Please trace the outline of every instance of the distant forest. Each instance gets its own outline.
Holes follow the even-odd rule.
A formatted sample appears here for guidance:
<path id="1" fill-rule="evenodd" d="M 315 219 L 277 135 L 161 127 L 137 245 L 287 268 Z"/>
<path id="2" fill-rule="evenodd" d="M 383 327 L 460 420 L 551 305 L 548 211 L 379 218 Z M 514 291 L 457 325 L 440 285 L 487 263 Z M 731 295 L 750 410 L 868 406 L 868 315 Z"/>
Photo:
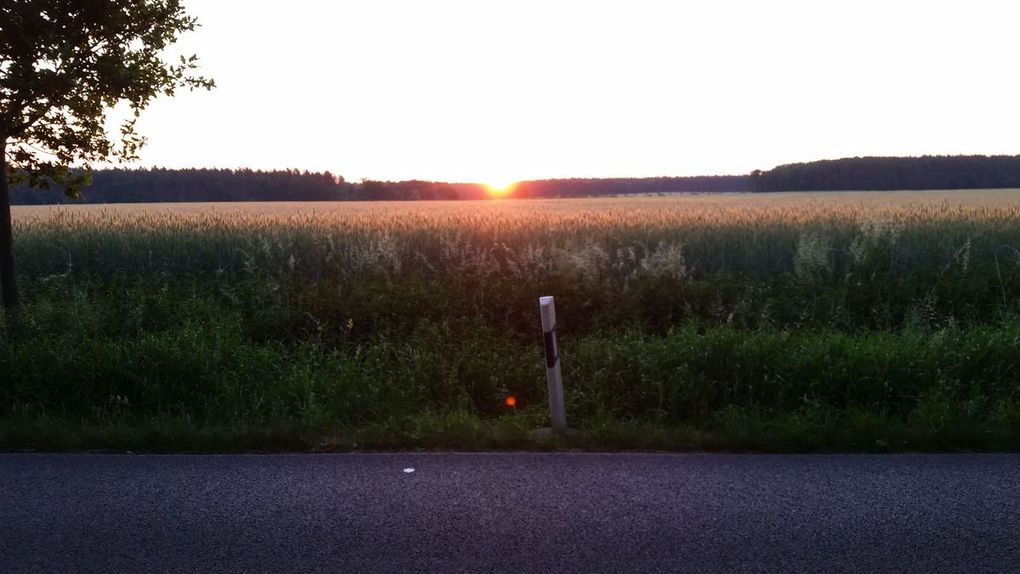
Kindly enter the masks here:
<path id="1" fill-rule="evenodd" d="M 948 189 L 1020 188 L 1020 156 L 971 156 L 880 157 L 858 157 L 782 165 L 767 171 L 757 170 L 750 175 L 749 186 L 752 191 L 762 192 L 781 191 L 905 190 Z"/>
<path id="2" fill-rule="evenodd" d="M 736 192 L 1020 188 L 1020 156 L 924 156 L 920 157 L 860 157 L 783 165 L 767 171 L 756 170 L 749 175 L 633 178 L 581 178 L 522 181 L 511 195 L 516 198 L 546 198 L 701 192 Z M 93 182 L 83 190 L 81 199 L 69 200 L 60 189 L 34 190 L 22 186 L 12 189 L 12 204 L 161 202 L 413 200 L 481 199 L 489 197 L 483 185 L 472 183 L 448 183 L 413 180 L 396 182 L 367 180 L 353 183 L 331 173 L 291 170 L 261 171 L 246 169 L 175 169 L 153 168 L 95 170 Z"/>
<path id="3" fill-rule="evenodd" d="M 691 177 L 612 178 L 590 178 L 556 179 L 527 181 L 520 183 L 514 193 L 514 197 L 556 197 L 667 193 L 688 192 L 740 192 L 749 190 L 747 176 L 695 176 Z"/>
<path id="4" fill-rule="evenodd" d="M 481 199 L 489 197 L 482 185 L 470 183 L 447 183 L 412 180 L 395 182 L 367 180 L 353 184 L 334 174 L 293 170 L 270 171 L 215 169 L 175 169 L 153 168 L 132 170 L 114 169 L 93 171 L 91 184 L 83 189 L 80 199 L 68 199 L 60 189 L 36 190 L 23 186 L 12 189 L 12 203 L 21 205 L 75 203 L 183 202 L 235 201 L 300 201 Z M 513 193 L 513 197 L 564 197 L 646 193 L 747 191 L 747 176 L 711 176 L 707 177 L 674 177 L 603 179 L 565 179 L 522 182 Z"/>
<path id="5" fill-rule="evenodd" d="M 92 183 L 83 189 L 79 199 L 68 199 L 60 188 L 44 190 L 30 189 L 23 185 L 12 189 L 12 203 L 18 204 L 165 202 L 249 201 L 270 201 L 277 200 L 310 201 L 353 199 L 354 186 L 328 172 L 322 173 L 300 172 L 296 170 L 268 171 L 213 169 L 154 169 L 121 169 L 95 170 L 92 174 Z"/>

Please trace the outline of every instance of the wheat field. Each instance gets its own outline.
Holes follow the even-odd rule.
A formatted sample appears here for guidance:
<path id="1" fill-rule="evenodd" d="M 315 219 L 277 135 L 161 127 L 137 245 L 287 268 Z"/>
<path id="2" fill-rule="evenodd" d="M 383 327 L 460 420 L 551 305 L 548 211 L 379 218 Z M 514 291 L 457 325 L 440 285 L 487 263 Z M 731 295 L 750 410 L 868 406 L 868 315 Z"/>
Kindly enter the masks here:
<path id="1" fill-rule="evenodd" d="M 527 429 L 546 422 L 537 298 L 556 296 L 570 420 L 582 432 L 574 446 L 788 450 L 1010 448 L 1020 432 L 1020 190 L 689 195 L 561 200 L 435 202 L 96 205 L 14 208 L 16 250 L 25 301 L 25 330 L 17 339 L 1 338 L 0 444 L 20 446 L 43 424 L 53 444 L 121 445 L 163 441 L 176 448 L 218 439 L 227 448 L 241 440 L 269 446 L 522 447 L 536 446 Z M 515 395 L 518 409 L 507 413 L 503 398 Z"/>

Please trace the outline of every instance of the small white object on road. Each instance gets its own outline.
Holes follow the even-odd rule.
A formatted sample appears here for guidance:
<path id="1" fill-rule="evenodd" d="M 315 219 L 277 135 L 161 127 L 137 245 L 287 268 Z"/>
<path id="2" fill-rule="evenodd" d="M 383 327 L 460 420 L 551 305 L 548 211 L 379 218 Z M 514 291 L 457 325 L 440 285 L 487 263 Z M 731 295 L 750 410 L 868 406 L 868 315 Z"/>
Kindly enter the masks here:
<path id="1" fill-rule="evenodd" d="M 416 471 L 414 470 L 416 469 L 408 467 L 410 468 L 404 468 L 403 472 L 406 473 L 412 473 Z"/>

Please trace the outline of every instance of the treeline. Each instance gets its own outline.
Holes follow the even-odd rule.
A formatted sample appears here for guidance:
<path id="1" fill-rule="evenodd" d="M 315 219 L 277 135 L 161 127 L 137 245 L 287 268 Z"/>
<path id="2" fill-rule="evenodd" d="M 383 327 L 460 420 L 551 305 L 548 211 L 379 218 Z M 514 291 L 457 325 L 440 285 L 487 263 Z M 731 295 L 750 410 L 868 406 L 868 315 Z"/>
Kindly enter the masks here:
<path id="1" fill-rule="evenodd" d="M 513 194 L 518 197 L 557 197 L 644 194 L 695 192 L 732 192 L 749 191 L 747 176 L 732 176 L 653 177 L 643 178 L 583 178 L 538 180 L 521 182 Z"/>
<path id="2" fill-rule="evenodd" d="M 69 199 L 60 188 L 39 190 L 21 186 L 12 189 L 12 204 L 100 203 L 244 201 L 320 201 L 356 199 L 356 186 L 328 172 L 321 173 L 293 170 L 261 171 L 246 169 L 175 169 L 153 168 L 128 170 L 124 169 L 95 170 L 92 174 L 92 183 L 83 189 L 79 199 Z"/>
<path id="3" fill-rule="evenodd" d="M 522 181 L 515 186 L 511 194 L 513 198 L 585 197 L 634 194 L 653 194 L 699 192 L 740 192 L 749 190 L 748 176 L 694 176 L 690 177 L 607 178 L 577 178 Z M 485 199 L 491 197 L 484 184 L 472 183 L 446 183 L 414 180 L 394 182 L 374 181 L 365 180 L 358 184 L 353 184 L 352 199 L 365 200 L 469 199 Z"/>
<path id="4" fill-rule="evenodd" d="M 80 199 L 68 199 L 60 188 L 39 190 L 21 186 L 12 189 L 12 203 L 22 205 L 71 203 L 198 202 L 225 201 L 335 201 L 360 200 L 436 200 L 481 199 L 489 197 L 483 185 L 472 183 L 451 183 L 414 180 L 396 182 L 369 180 L 353 183 L 329 172 L 312 172 L 293 170 L 264 171 L 245 169 L 110 169 L 93 171 L 91 184 L 83 188 Z M 526 181 L 517 186 L 513 197 L 559 197 L 682 192 L 747 191 L 747 176 L 710 176 L 706 177 L 675 177 L 599 179 L 561 179 Z"/>
<path id="5" fill-rule="evenodd" d="M 1020 188 L 1020 156 L 993 156 L 972 155 L 968 156 L 876 157 L 858 157 L 782 165 L 767 171 L 756 170 L 749 176 L 750 190 L 759 192 L 782 191 L 899 190 L 1010 188 Z"/>
<path id="6" fill-rule="evenodd" d="M 447 183 L 413 180 L 395 182 L 370 180 L 363 180 L 360 184 L 354 185 L 354 191 L 350 199 L 373 201 L 378 200 L 454 200 L 462 198 L 457 185 Z"/>
<path id="7" fill-rule="evenodd" d="M 756 170 L 749 175 L 680 177 L 547 179 L 520 182 L 512 194 L 513 198 L 546 198 L 701 192 L 737 192 L 945 189 L 1020 188 L 1020 156 L 972 156 L 860 157 L 782 165 L 767 171 Z M 407 200 L 483 199 L 489 197 L 483 184 L 451 183 L 414 180 L 393 182 L 369 180 L 353 183 L 331 173 L 290 170 L 265 171 L 246 169 L 151 169 L 110 169 L 93 171 L 92 184 L 84 188 L 79 199 L 69 200 L 61 189 L 35 190 L 23 186 L 12 188 L 12 204 L 163 202 Z"/>

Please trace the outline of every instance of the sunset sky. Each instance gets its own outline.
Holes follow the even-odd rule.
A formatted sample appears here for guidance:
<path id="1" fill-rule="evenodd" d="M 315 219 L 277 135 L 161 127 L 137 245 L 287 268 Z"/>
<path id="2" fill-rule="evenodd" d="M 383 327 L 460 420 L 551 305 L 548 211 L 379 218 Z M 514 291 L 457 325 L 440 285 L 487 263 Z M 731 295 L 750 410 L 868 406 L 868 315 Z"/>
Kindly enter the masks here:
<path id="1" fill-rule="evenodd" d="M 790 162 L 861 155 L 1020 154 L 1020 77 L 1015 70 L 1020 41 L 1016 28 L 1020 11 L 1012 2 L 855 1 L 851 2 L 731 1 L 469 1 L 185 0 L 203 27 L 177 43 L 174 52 L 197 53 L 219 88 L 157 101 L 138 124 L 150 140 L 141 164 L 174 167 L 238 167 L 328 170 L 355 181 L 360 178 L 477 181 L 538 178 L 734 174 Z"/>

